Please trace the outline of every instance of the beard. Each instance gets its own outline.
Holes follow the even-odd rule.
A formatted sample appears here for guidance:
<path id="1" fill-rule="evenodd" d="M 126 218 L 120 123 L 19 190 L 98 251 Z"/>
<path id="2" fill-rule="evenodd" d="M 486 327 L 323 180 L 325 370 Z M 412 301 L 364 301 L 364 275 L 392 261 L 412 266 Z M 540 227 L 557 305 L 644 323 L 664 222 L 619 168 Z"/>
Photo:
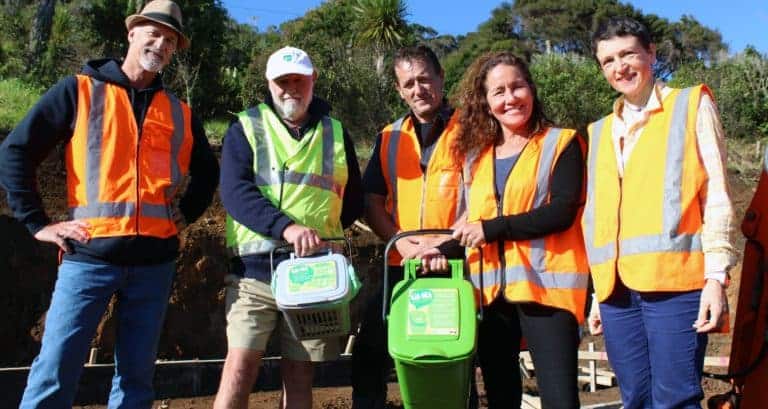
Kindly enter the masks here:
<path id="1" fill-rule="evenodd" d="M 164 62 L 162 58 L 157 55 L 153 52 L 147 52 L 146 48 L 141 55 L 139 61 L 142 68 L 146 71 L 154 73 L 161 71 L 164 66 Z"/>
<path id="2" fill-rule="evenodd" d="M 307 107 L 302 103 L 294 99 L 284 100 L 274 99 L 274 106 L 280 117 L 287 120 L 294 121 L 302 117 L 306 113 Z"/>

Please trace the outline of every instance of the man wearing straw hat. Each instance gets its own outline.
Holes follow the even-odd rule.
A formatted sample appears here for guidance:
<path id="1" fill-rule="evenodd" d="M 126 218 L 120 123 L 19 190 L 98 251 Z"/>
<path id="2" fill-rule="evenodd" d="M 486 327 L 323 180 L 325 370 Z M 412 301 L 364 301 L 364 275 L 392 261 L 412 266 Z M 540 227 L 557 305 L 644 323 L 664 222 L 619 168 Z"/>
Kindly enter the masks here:
<path id="1" fill-rule="evenodd" d="M 362 192 L 360 172 L 351 139 L 341 123 L 330 116 L 331 107 L 312 92 L 318 75 L 306 51 L 293 47 L 284 47 L 271 54 L 266 65 L 269 94 L 264 102 L 239 114 L 225 135 L 222 150 L 221 197 L 227 213 L 227 246 L 233 255 L 230 272 L 226 279 L 226 308 L 228 351 L 214 408 L 247 408 L 249 395 L 256 380 L 268 340 L 273 333 L 279 334 L 283 396 L 281 407 L 291 409 L 312 409 L 313 362 L 337 359 L 340 347 L 338 338 L 318 339 L 299 341 L 293 335 L 278 309 L 270 288 L 271 268 L 270 251 L 278 245 L 290 243 L 298 257 L 309 255 L 325 245 L 323 239 L 343 236 L 343 228 L 348 227 L 362 212 Z M 276 255 L 274 265 L 288 257 L 284 254 Z"/>
<path id="2" fill-rule="evenodd" d="M 193 116 L 188 105 L 164 89 L 160 73 L 178 49 L 189 47 L 189 40 L 183 33 L 180 7 L 168 0 L 158 0 L 148 3 L 141 13 L 126 18 L 128 49 L 124 60 L 101 59 L 88 62 L 80 74 L 65 78 L 48 91 L 0 146 L 0 183 L 7 192 L 9 206 L 37 240 L 58 245 L 63 256 L 47 316 L 40 354 L 33 362 L 21 404 L 23 408 L 71 408 L 92 337 L 113 293 L 117 300 L 115 316 L 117 334 L 114 353 L 115 367 L 108 407 L 151 408 L 153 397 L 154 362 L 179 250 L 179 230 L 199 217 L 210 203 L 217 184 L 218 165 L 212 153 L 200 121 Z M 65 145 L 69 218 L 65 221 L 51 221 L 46 214 L 35 181 L 35 168 L 59 142 Z M 182 190 L 186 178 L 190 183 Z"/>

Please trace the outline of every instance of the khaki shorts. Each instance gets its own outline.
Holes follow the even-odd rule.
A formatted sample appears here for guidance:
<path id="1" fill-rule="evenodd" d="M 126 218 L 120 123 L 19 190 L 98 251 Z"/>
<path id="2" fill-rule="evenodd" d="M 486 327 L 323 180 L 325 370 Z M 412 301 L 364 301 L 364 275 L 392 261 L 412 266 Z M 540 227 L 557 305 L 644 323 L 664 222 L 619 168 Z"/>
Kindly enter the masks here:
<path id="1" fill-rule="evenodd" d="M 340 341 L 338 337 L 300 341 L 295 338 L 289 328 L 281 311 L 278 310 L 269 285 L 263 282 L 249 278 L 244 278 L 230 274 L 225 277 L 226 291 L 226 311 L 228 348 L 243 348 L 258 351 L 265 351 L 269 338 L 276 328 L 280 337 L 280 348 L 282 357 L 297 361 L 311 361 L 316 362 L 333 360 L 338 358 L 341 350 Z"/>

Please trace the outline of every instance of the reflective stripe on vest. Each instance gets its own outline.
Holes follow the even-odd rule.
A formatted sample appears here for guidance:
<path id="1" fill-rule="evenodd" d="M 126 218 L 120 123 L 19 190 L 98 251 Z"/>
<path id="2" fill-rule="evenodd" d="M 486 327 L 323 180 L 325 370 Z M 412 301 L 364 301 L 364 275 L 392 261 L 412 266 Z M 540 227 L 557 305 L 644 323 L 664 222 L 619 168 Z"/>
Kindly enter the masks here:
<path id="1" fill-rule="evenodd" d="M 135 122 L 132 112 L 115 112 L 121 106 L 119 101 L 107 101 L 108 87 L 120 87 L 90 77 L 78 76 L 79 104 L 91 104 L 86 115 L 78 108 L 78 121 L 87 120 L 85 135 L 79 134 L 74 135 L 76 147 L 70 140 L 70 154 L 84 158 L 85 165 L 81 168 L 68 161 L 68 171 L 73 175 L 67 179 L 70 184 L 70 193 L 79 191 L 77 186 L 83 186 L 85 198 L 70 197 L 69 215 L 72 219 L 141 218 L 163 219 L 166 227 L 146 229 L 166 237 L 177 233 L 172 218 L 171 200 L 186 174 L 191 151 L 191 129 L 187 128 L 187 121 L 182 104 L 173 94 L 163 91 L 159 91 L 148 108 L 145 121 L 163 121 L 166 116 L 172 121 L 172 129 L 168 137 L 170 148 L 164 163 L 159 162 L 158 150 L 149 148 L 141 149 L 141 142 L 138 135 L 110 135 L 107 140 L 104 131 L 131 133 L 131 128 L 118 122 L 123 119 Z M 112 167 L 128 168 L 134 177 L 132 190 L 138 197 L 139 204 L 133 201 L 113 201 L 109 196 L 126 192 L 102 192 L 103 178 L 111 176 L 102 174 L 103 170 L 112 170 L 102 164 L 106 159 Z M 161 188 L 163 204 L 142 201 L 148 193 L 142 189 L 141 177 L 153 179 L 148 182 L 152 189 Z M 132 146 L 136 147 L 135 151 L 121 153 L 109 151 L 110 157 L 104 149 L 115 149 L 113 138 L 133 137 Z M 116 235 L 133 234 L 148 234 L 139 223 L 133 223 L 137 226 L 128 231 L 112 228 L 106 228 Z M 163 95 L 168 98 L 170 113 L 166 113 L 154 105 Z M 168 166 L 166 175 L 144 174 L 148 168 L 161 169 L 164 165 Z M 113 99 L 121 98 L 124 91 L 121 87 L 119 91 L 109 91 Z M 166 138 L 159 135 L 148 135 L 143 139 Z M 90 89 L 90 95 L 81 91 L 86 84 Z M 143 152 L 151 153 L 151 158 L 143 158 Z M 163 118 L 150 118 L 152 114 L 163 115 Z M 81 149 L 85 151 L 74 153 L 71 149 Z M 84 198 L 85 203 L 76 203 Z M 160 195 L 154 193 L 155 200 Z M 157 128 L 152 128 L 154 132 L 158 132 Z"/>
<path id="2" fill-rule="evenodd" d="M 534 302 L 571 311 L 580 322 L 583 318 L 583 310 L 588 282 L 588 269 L 578 223 L 574 223 L 569 229 L 540 238 L 528 240 L 494 242 L 484 245 L 483 302 L 489 304 L 502 292 L 508 300 L 515 302 Z M 551 127 L 544 135 L 536 136 L 521 153 L 516 166 L 522 167 L 515 173 L 515 167 L 508 177 L 504 192 L 503 215 L 517 214 L 539 208 L 547 204 L 550 193 L 550 183 L 555 162 L 565 148 L 573 140 L 575 132 Z M 481 153 L 468 158 L 464 174 L 474 174 L 469 183 L 470 220 L 484 220 L 499 216 L 497 199 L 484 200 L 494 191 L 493 171 L 493 148 L 488 148 Z M 471 273 L 470 278 L 476 288 L 480 288 L 479 262 L 478 251 L 474 249 L 467 249 Z M 532 177 L 535 170 L 535 181 L 526 186 L 518 185 L 520 197 L 509 196 L 510 182 L 514 177 Z M 548 241 L 567 244 L 568 248 L 563 251 L 553 248 L 547 249 Z M 503 260 L 499 260 L 499 245 L 503 245 Z M 500 267 L 487 269 L 496 265 Z"/>
<path id="3" fill-rule="evenodd" d="M 661 227 L 659 233 L 630 237 L 625 237 L 620 227 L 621 219 L 616 230 L 618 237 L 597 247 L 595 231 L 598 225 L 607 223 L 598 219 L 595 213 L 596 203 L 600 198 L 596 197 L 598 162 L 598 155 L 615 155 L 610 139 L 606 142 L 603 138 L 611 138 L 612 114 L 590 125 L 587 188 L 587 201 L 582 221 L 586 247 L 590 266 L 599 270 L 601 265 L 612 265 L 609 269 L 614 275 L 618 261 L 630 256 L 645 255 L 653 253 L 664 254 L 701 252 L 702 248 L 700 232 L 679 232 L 680 223 L 683 219 L 682 199 L 683 166 L 686 155 L 686 135 L 689 127 L 695 127 L 695 123 L 689 123 L 690 110 L 698 107 L 698 98 L 691 100 L 692 87 L 679 91 L 674 101 L 666 141 L 666 154 L 664 161 L 663 199 L 661 205 Z M 622 197 L 625 187 L 620 187 L 618 215 L 622 212 L 622 207 L 635 205 L 624 203 Z M 600 300 L 607 298 L 609 289 L 600 288 Z M 658 291 L 676 289 L 663 287 L 664 283 L 658 283 Z M 634 288 L 643 291 L 653 291 L 648 288 Z M 643 213 L 638 213 L 636 217 L 646 217 Z M 603 286 L 596 283 L 596 289 Z M 614 287 L 612 279 L 609 287 Z M 602 153 L 601 146 L 607 151 Z M 696 104 L 692 109 L 691 104 Z"/>
<path id="4" fill-rule="evenodd" d="M 397 226 L 399 226 L 398 201 L 397 172 L 396 172 L 398 160 L 398 151 L 402 126 L 405 117 L 401 117 L 393 123 L 390 136 L 389 148 L 387 151 L 387 160 L 389 172 L 389 179 L 391 190 L 389 193 L 392 203 L 392 209 L 391 216 L 393 223 Z"/>
<path id="5" fill-rule="evenodd" d="M 411 230 L 427 228 L 449 228 L 466 208 L 466 201 L 462 194 L 460 161 L 452 157 L 451 148 L 457 135 L 459 110 L 456 110 L 447 122 L 443 131 L 436 141 L 426 169 L 421 169 L 421 148 L 414 129 L 413 120 L 408 116 L 400 118 L 383 130 L 380 151 L 383 175 L 387 184 L 386 210 L 397 228 L 403 230 Z M 399 265 L 401 260 L 399 253 L 391 251 L 389 258 L 389 265 Z"/>
<path id="6" fill-rule="evenodd" d="M 240 120 L 254 155 L 254 182 L 264 196 L 270 200 L 274 206 L 300 224 L 317 229 L 321 237 L 338 237 L 344 234 L 340 222 L 341 204 L 347 177 L 343 130 L 338 122 L 327 116 L 322 117 L 318 125 L 323 131 L 317 136 L 317 128 L 299 142 L 294 153 L 284 152 L 275 145 L 284 142 L 291 146 L 294 141 L 267 105 L 262 104 L 240 114 Z M 238 256 L 265 253 L 284 242 L 257 233 L 238 223 L 227 214 L 227 246 L 232 254 Z M 320 160 L 315 169 L 289 168 L 286 163 L 290 162 L 295 166 L 312 166 L 302 161 L 310 157 L 319 152 Z M 306 196 L 315 207 L 311 209 L 305 209 L 302 203 L 296 203 L 298 196 Z M 289 201 L 293 198 L 294 203 L 284 203 L 283 192 L 288 192 Z M 291 138 L 291 141 L 280 141 L 279 138 Z M 316 143 L 320 143 L 320 152 L 316 151 Z M 265 124 L 274 131 L 265 130 Z"/>

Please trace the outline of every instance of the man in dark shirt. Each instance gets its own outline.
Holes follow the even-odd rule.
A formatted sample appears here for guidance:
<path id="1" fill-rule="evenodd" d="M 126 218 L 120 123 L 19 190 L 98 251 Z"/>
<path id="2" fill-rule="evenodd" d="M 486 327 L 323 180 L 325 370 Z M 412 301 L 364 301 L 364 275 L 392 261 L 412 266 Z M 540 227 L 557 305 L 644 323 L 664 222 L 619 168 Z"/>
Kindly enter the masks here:
<path id="1" fill-rule="evenodd" d="M 457 113 L 443 98 L 444 73 L 435 54 L 425 46 L 401 48 L 394 56 L 394 69 L 397 91 L 410 110 L 407 115 L 384 128 L 377 138 L 373 153 L 363 176 L 366 203 L 365 216 L 373 231 L 386 242 L 399 232 L 424 228 L 450 228 L 463 210 L 459 198 L 461 165 L 451 154 L 451 143 L 456 132 Z M 353 407 L 361 409 L 382 408 L 386 406 L 386 378 L 393 365 L 387 350 L 387 335 L 382 319 L 381 303 L 382 295 L 381 290 L 371 298 L 364 316 L 360 332 L 353 347 L 352 369 Z M 403 271 L 399 260 L 418 257 L 420 253 L 447 238 L 420 236 L 411 236 L 400 240 L 395 244 L 398 254 L 391 254 L 388 261 L 390 265 L 389 288 L 402 279 Z"/>
<path id="2" fill-rule="evenodd" d="M 96 327 L 113 294 L 117 294 L 117 336 L 115 348 L 115 372 L 109 407 L 150 407 L 153 400 L 152 382 L 155 356 L 179 250 L 178 230 L 199 217 L 211 202 L 218 178 L 218 166 L 201 124 L 187 106 L 164 88 L 159 71 L 168 64 L 176 50 L 188 47 L 189 41 L 183 33 L 180 7 L 168 0 L 157 0 L 147 4 L 141 13 L 126 18 L 128 50 L 124 61 L 105 59 L 88 62 L 80 74 L 63 79 L 48 91 L 0 146 L 0 183 L 7 192 L 9 206 L 37 240 L 57 244 L 64 253 L 45 325 L 40 355 L 33 362 L 21 407 L 58 408 L 71 407 L 84 361 Z M 70 221 L 52 222 L 46 214 L 36 184 L 36 167 L 59 142 L 65 144 Z M 190 182 L 177 204 L 177 192 L 188 175 Z"/>

